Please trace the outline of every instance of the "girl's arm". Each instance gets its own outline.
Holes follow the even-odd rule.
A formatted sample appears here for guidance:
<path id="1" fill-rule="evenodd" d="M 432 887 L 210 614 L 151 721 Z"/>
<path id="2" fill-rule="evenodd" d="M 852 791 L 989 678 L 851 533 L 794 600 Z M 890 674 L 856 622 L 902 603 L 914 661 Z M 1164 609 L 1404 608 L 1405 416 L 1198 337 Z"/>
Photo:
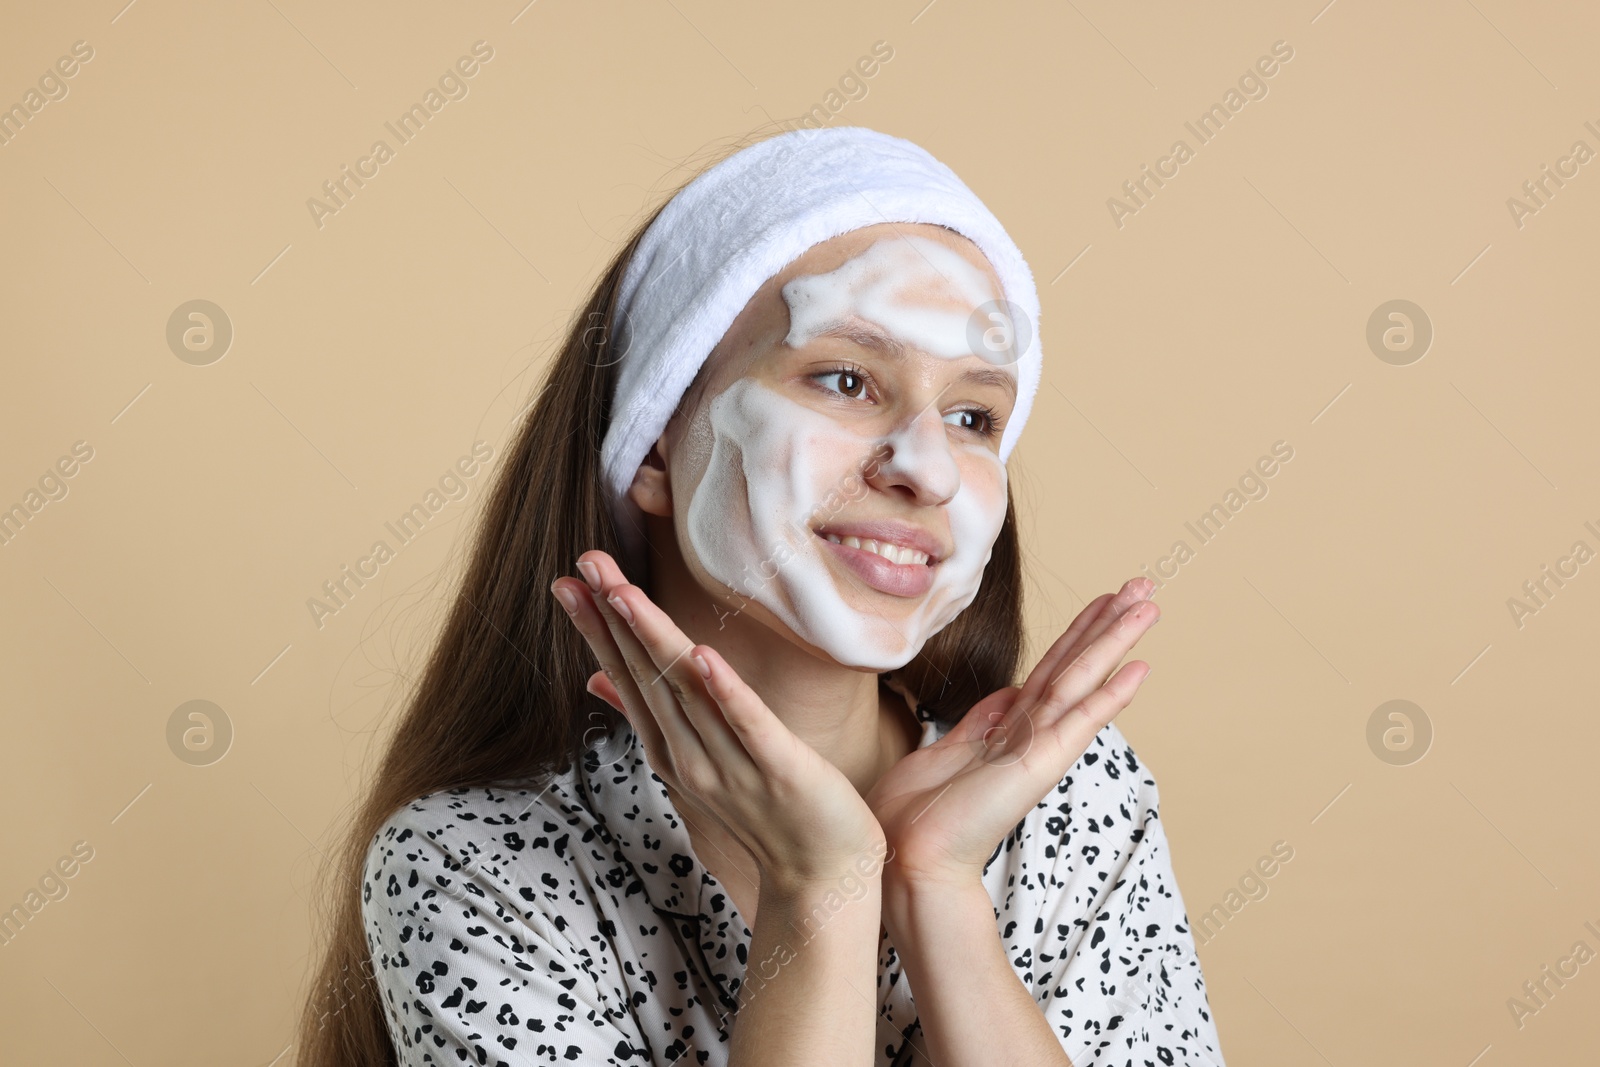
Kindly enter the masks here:
<path id="1" fill-rule="evenodd" d="M 894 885 L 886 891 L 883 916 L 913 992 L 924 1039 L 923 1058 L 942 1067 L 986 1067 L 995 1063 L 1074 1067 L 1038 1004 L 1016 975 L 997 935 L 993 904 L 981 880 L 964 884 L 940 885 Z"/>
<path id="2" fill-rule="evenodd" d="M 423 816 L 411 805 L 392 815 L 368 850 L 361 909 L 375 980 L 398 1063 L 405 1067 L 439 1067 L 458 1064 L 576 1063 L 618 1066 L 648 1062 L 645 1042 L 622 1007 L 603 998 L 585 962 L 545 918 L 507 880 L 475 866 L 473 845 L 439 829 L 448 821 L 436 809 Z M 429 799 L 441 811 L 449 797 L 441 794 Z"/>
<path id="3" fill-rule="evenodd" d="M 1160 815 L 1158 785 L 1115 724 L 1107 724 L 1061 784 L 1025 820 L 994 861 L 1027 876 L 1007 874 L 1010 923 L 999 932 L 992 900 L 981 880 L 949 880 L 942 886 L 885 876 L 883 916 L 911 983 L 930 1059 L 944 1067 L 1003 1062 L 1109 1067 L 1154 1063 L 1188 1067 L 1222 1067 L 1224 1062 L 1199 959 Z"/>
<path id="4" fill-rule="evenodd" d="M 1096 1065 L 1220 1063 L 1215 1032 L 1158 816 L 1155 784 L 1111 722 L 1150 673 L 1147 665 L 1119 662 L 1161 614 L 1147 599 L 1154 586 L 1142 577 L 1092 601 L 1042 657 L 1021 689 L 1006 686 L 971 707 L 939 740 L 907 755 L 881 777 L 867 796 L 895 858 L 884 879 L 885 920 L 903 956 L 932 1058 L 947 1067 L 995 1061 Z M 999 873 L 1009 919 L 1001 946 L 984 877 L 1000 851 L 1009 857 Z M 999 1015 L 974 1010 L 987 997 L 997 998 Z"/>
<path id="5" fill-rule="evenodd" d="M 877 1016 L 876 992 L 881 906 L 881 878 L 875 876 L 838 884 L 820 884 L 780 887 L 763 878 L 747 968 L 740 992 L 740 1008 L 732 1032 L 729 1067 L 814 1067 L 819 1064 L 864 1066 L 873 1063 Z"/>

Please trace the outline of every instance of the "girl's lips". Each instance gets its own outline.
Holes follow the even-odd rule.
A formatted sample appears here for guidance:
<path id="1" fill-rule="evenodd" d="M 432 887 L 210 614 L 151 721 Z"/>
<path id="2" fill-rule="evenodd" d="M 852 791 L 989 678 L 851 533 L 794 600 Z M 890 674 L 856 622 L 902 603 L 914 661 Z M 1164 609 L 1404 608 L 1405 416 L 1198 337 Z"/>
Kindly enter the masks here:
<path id="1" fill-rule="evenodd" d="M 898 564 L 873 552 L 836 543 L 813 531 L 819 541 L 868 585 L 887 594 L 905 597 L 917 597 L 927 592 L 933 583 L 936 564 Z"/>

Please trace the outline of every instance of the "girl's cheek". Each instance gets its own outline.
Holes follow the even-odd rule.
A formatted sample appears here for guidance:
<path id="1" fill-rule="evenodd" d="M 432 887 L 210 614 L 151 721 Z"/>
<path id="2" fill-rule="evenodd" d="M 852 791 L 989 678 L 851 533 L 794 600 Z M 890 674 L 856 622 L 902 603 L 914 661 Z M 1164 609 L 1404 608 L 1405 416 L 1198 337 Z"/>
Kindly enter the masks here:
<path id="1" fill-rule="evenodd" d="M 800 447 L 812 458 L 818 484 L 808 487 L 817 499 L 807 502 L 812 507 L 819 507 L 829 500 L 843 495 L 857 501 L 864 495 L 865 481 L 873 473 L 874 467 L 871 461 L 875 437 L 860 433 L 824 418 L 806 433 Z"/>
<path id="2" fill-rule="evenodd" d="M 987 456 L 962 467 L 962 488 L 952 503 L 950 518 L 959 553 L 964 547 L 975 550 L 981 546 L 981 551 L 961 553 L 966 558 L 973 561 L 987 556 L 1004 523 L 1007 504 L 1006 471 L 994 455 Z"/>
<path id="3" fill-rule="evenodd" d="M 984 451 L 962 461 L 960 465 L 963 490 L 970 490 L 972 502 L 985 511 L 998 511 L 997 522 L 1002 521 L 1006 502 L 1007 475 L 1004 467 L 993 452 Z"/>

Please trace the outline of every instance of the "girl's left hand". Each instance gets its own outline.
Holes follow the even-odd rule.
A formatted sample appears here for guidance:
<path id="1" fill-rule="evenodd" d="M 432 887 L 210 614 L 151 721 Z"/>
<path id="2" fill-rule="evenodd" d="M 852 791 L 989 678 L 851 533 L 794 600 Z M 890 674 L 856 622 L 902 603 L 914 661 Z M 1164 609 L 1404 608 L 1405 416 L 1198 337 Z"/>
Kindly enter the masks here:
<path id="1" fill-rule="evenodd" d="M 1105 725 L 1128 704 L 1152 668 L 1138 660 L 1125 665 L 1108 682 L 1107 675 L 1161 615 L 1155 603 L 1144 603 L 1154 584 L 1140 577 L 1125 584 L 1117 595 L 1103 594 L 1086 607 L 1039 661 L 1020 690 L 1010 685 L 984 698 L 937 742 L 908 754 L 881 777 L 865 798 L 884 832 L 890 859 L 884 869 L 885 885 L 955 885 L 976 883 L 999 842 L 1060 782 Z"/>

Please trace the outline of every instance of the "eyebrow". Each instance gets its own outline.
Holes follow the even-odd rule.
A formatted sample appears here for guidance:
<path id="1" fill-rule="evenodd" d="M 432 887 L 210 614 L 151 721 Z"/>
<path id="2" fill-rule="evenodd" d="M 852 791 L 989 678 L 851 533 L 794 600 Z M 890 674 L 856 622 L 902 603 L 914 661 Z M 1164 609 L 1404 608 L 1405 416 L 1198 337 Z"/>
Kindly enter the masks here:
<path id="1" fill-rule="evenodd" d="M 897 362 L 907 358 L 906 346 L 876 324 L 865 320 L 849 319 L 821 331 L 816 335 L 836 337 L 880 351 Z M 963 372 L 956 381 L 1001 388 L 1015 401 L 1018 389 L 1014 376 L 999 370 L 971 368 Z"/>

